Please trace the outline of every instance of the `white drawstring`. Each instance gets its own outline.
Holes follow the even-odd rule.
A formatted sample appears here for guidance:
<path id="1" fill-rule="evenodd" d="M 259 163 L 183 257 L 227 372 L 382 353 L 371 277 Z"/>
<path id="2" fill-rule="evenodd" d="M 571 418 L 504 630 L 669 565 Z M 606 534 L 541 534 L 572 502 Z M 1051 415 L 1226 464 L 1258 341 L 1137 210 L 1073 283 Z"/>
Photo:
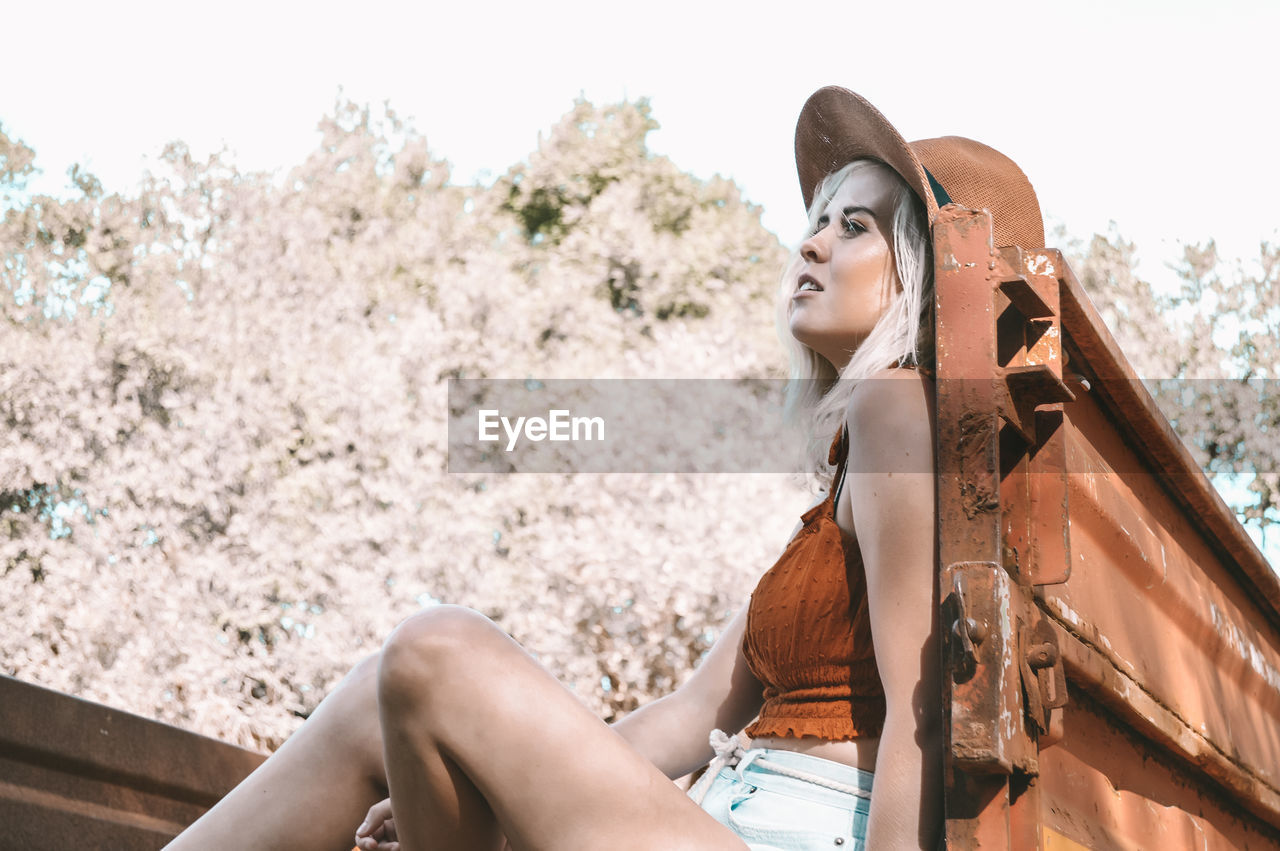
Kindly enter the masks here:
<path id="1" fill-rule="evenodd" d="M 768 769 L 775 773 L 803 781 L 846 794 L 869 800 L 871 796 L 870 792 L 858 786 L 846 784 L 814 774 L 791 768 L 763 758 L 755 759 L 755 764 Z"/>
<path id="2" fill-rule="evenodd" d="M 712 729 L 709 738 L 709 743 L 715 754 L 708 766 L 704 775 L 701 789 L 694 800 L 700 807 L 713 782 L 723 768 L 733 768 L 740 762 L 746 751 L 736 736 L 731 737 L 720 729 Z"/>
<path id="3" fill-rule="evenodd" d="M 718 728 L 710 733 L 709 742 L 715 753 L 706 771 L 705 775 L 699 782 L 703 785 L 694 800 L 700 806 L 716 777 L 723 768 L 734 768 L 741 762 L 746 751 L 736 736 L 731 737 Z M 788 767 L 762 757 L 753 760 L 756 764 L 778 774 L 865 799 L 870 799 L 872 793 L 857 786 L 842 783 L 824 777 Z"/>

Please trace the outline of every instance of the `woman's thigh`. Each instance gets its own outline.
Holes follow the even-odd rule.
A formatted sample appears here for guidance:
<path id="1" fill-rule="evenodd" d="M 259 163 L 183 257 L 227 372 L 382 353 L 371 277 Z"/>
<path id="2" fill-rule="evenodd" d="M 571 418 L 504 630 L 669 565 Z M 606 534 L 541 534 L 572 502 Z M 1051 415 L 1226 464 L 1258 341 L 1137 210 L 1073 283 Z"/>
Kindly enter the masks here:
<path id="1" fill-rule="evenodd" d="M 459 765 L 489 804 L 501 828 L 516 847 L 538 849 L 743 849 L 741 841 L 697 806 L 687 796 L 488 619 L 466 609 L 439 606 L 397 629 L 384 651 L 381 678 L 401 678 L 405 689 L 417 695 L 420 714 L 404 719 L 408 728 L 417 725 L 447 759 Z"/>

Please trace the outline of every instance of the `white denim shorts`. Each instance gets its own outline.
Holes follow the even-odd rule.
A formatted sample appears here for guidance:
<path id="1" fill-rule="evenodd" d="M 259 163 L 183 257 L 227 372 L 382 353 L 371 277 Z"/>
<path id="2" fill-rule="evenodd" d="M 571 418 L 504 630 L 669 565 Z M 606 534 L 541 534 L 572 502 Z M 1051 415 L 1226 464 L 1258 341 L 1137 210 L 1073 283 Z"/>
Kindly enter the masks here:
<path id="1" fill-rule="evenodd" d="M 734 764 L 708 770 L 688 794 L 718 821 L 730 828 L 754 851 L 851 851 L 864 848 L 873 773 L 821 758 L 785 750 L 754 748 L 739 751 L 728 761 Z M 831 782 L 857 791 L 837 791 L 808 778 Z"/>

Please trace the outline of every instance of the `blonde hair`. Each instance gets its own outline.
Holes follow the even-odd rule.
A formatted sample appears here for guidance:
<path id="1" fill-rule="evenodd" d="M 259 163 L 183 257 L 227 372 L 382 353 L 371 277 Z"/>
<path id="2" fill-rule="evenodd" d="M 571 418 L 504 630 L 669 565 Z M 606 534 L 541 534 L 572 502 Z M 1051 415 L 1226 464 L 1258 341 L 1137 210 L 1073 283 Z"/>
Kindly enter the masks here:
<path id="1" fill-rule="evenodd" d="M 786 389 L 785 418 L 805 435 L 803 470 L 821 477 L 829 476 L 828 447 L 843 423 L 845 411 L 857 383 L 884 368 L 905 364 L 933 367 L 933 266 L 930 234 L 924 205 L 897 172 L 878 160 L 862 159 L 851 162 L 824 178 L 808 211 L 810 232 L 844 182 L 852 175 L 872 168 L 890 176 L 894 186 L 891 245 L 897 282 L 884 313 L 839 374 L 828 360 L 793 337 L 789 327 L 789 308 L 804 261 L 797 246 L 782 274 L 777 302 L 777 329 L 790 358 L 790 379 Z"/>

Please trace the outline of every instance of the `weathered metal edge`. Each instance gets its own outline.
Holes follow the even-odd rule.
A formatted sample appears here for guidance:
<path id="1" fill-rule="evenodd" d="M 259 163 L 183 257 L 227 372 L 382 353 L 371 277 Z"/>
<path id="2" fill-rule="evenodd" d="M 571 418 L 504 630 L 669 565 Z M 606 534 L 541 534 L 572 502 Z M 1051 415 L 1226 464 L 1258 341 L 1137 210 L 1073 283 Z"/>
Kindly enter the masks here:
<path id="1" fill-rule="evenodd" d="M 1069 679 L 1085 688 L 1088 692 L 1147 738 L 1216 781 L 1231 798 L 1273 827 L 1280 828 L 1280 790 L 1235 761 L 1147 691 L 1143 686 L 1118 667 L 1103 649 L 1094 646 L 1044 600 L 1038 600 L 1055 631 Z"/>
<path id="2" fill-rule="evenodd" d="M 0 674 L 0 755 L 17 761 L 122 785 L 208 808 L 265 759 L 263 755 L 157 721 L 8 677 Z"/>

